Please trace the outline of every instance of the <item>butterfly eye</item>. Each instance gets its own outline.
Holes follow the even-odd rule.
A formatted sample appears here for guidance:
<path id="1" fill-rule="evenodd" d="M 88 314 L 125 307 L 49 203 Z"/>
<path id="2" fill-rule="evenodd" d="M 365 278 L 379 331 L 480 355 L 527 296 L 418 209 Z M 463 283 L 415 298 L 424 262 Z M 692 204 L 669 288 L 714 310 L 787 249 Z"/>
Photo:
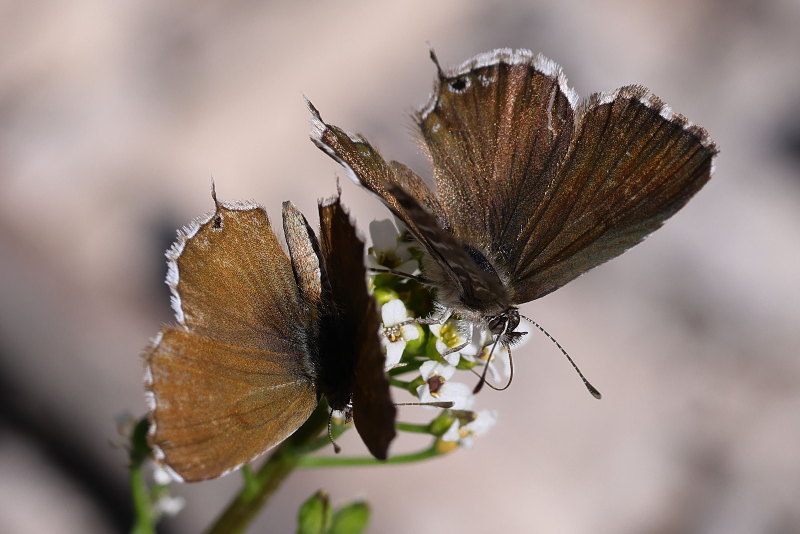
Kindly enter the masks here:
<path id="1" fill-rule="evenodd" d="M 371 149 L 368 145 L 364 144 L 359 144 L 358 146 L 358 150 L 361 155 L 365 157 L 371 157 L 373 154 Z"/>
<path id="2" fill-rule="evenodd" d="M 449 83 L 449 87 L 451 91 L 458 94 L 463 93 L 468 89 L 470 85 L 470 81 L 468 77 L 464 76 L 451 80 Z"/>
<path id="3" fill-rule="evenodd" d="M 212 227 L 216 230 L 220 230 L 222 227 L 222 216 L 218 213 L 214 218 Z"/>

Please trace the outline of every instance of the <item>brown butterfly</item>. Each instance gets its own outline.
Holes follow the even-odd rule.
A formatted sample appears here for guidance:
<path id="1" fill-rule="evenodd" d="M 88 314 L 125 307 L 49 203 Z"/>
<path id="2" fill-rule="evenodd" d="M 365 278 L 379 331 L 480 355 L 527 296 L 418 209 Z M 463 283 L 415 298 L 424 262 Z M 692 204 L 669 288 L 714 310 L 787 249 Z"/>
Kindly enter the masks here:
<path id="1" fill-rule="evenodd" d="M 303 215 L 289 202 L 283 204 L 283 224 L 290 255 L 282 250 L 264 209 L 253 204 L 218 202 L 214 193 L 215 211 L 184 228 L 167 254 L 169 269 L 167 279 L 178 324 L 164 327 L 146 354 L 145 386 L 151 421 L 149 440 L 157 460 L 179 481 L 196 481 L 217 477 L 237 468 L 284 440 L 306 421 L 323 396 L 333 410 L 351 410 L 357 430 L 375 458 L 384 459 L 395 434 L 395 411 L 384 372 L 385 358 L 379 337 L 380 323 L 373 298 L 367 293 L 363 245 L 338 197 L 320 204 L 321 236 L 319 242 Z"/>
<path id="2" fill-rule="evenodd" d="M 433 192 L 417 174 L 399 162 L 385 160 L 364 138 L 325 123 L 311 103 L 313 143 L 345 167 L 352 180 L 374 193 L 403 222 L 431 256 L 423 275 L 437 291 L 438 300 L 464 317 L 485 324 L 504 345 L 514 342 L 519 321 L 518 305 L 542 297 L 643 240 L 686 203 L 710 178 L 716 148 L 703 128 L 693 125 L 642 86 L 626 86 L 609 93 L 595 93 L 580 103 L 557 63 L 526 50 L 500 49 L 474 57 L 452 71 L 444 71 L 431 51 L 439 75 L 430 100 L 414 117 L 425 148 L 432 160 L 437 191 Z"/>

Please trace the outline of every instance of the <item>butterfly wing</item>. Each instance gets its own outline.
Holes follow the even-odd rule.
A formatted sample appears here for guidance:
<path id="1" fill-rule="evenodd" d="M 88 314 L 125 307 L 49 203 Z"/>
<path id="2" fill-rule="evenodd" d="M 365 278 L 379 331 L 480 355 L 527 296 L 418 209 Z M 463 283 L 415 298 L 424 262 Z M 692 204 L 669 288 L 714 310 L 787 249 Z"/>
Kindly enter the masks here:
<path id="1" fill-rule="evenodd" d="M 149 439 L 157 459 L 168 468 L 175 479 L 190 482 L 218 477 L 254 459 L 292 434 L 310 415 L 317 403 L 314 385 L 296 355 L 231 344 L 187 331 L 181 328 L 165 327 L 154 345 L 145 355 L 147 367 L 146 384 L 151 423 Z"/>
<path id="2" fill-rule="evenodd" d="M 214 214 L 200 218 L 181 231 L 177 241 L 168 252 L 168 270 L 167 281 L 172 293 L 172 303 L 178 323 L 193 332 L 236 345 L 259 346 L 267 344 L 265 348 L 274 349 L 271 345 L 275 339 L 284 340 L 282 351 L 296 345 L 296 337 L 287 336 L 287 332 L 299 332 L 298 325 L 306 324 L 291 264 L 271 228 L 267 214 L 261 207 L 248 203 L 230 204 L 218 202 Z"/>
<path id="3" fill-rule="evenodd" d="M 577 129 L 567 157 L 559 167 L 557 175 L 536 204 L 522 233 L 526 237 L 516 259 L 508 265 L 513 302 L 522 303 L 545 295 L 590 269 L 618 255 L 638 243 L 682 207 L 710 178 L 716 148 L 703 128 L 690 125 L 684 117 L 672 113 L 664 103 L 641 86 L 627 86 L 613 93 L 592 95 L 578 110 Z"/>
<path id="4" fill-rule="evenodd" d="M 548 59 L 523 50 L 500 49 L 471 59 L 452 71 L 444 72 L 439 68 L 438 78 L 430 101 L 416 116 L 424 144 L 433 162 L 438 198 L 457 238 L 482 250 L 495 263 L 506 267 L 517 252 L 516 247 L 536 206 L 545 196 L 552 181 L 553 170 L 566 154 L 573 127 L 575 94 L 568 88 L 560 68 Z"/>
<path id="5" fill-rule="evenodd" d="M 146 354 L 146 386 L 151 422 L 150 441 L 159 459 L 180 479 L 192 481 L 216 477 L 251 460 L 285 438 L 305 421 L 317 403 L 316 390 L 300 348 L 305 346 L 305 321 L 290 263 L 272 231 L 264 209 L 253 205 L 232 205 L 217 203 L 217 211 L 185 228 L 169 252 L 168 282 L 179 326 L 166 328 Z"/>
<path id="6" fill-rule="evenodd" d="M 379 335 L 380 322 L 375 301 L 367 292 L 364 258 L 364 243 L 357 235 L 348 215 L 337 198 L 320 204 L 321 235 L 320 240 L 325 265 L 330 276 L 331 294 L 331 306 L 335 306 L 335 324 L 331 325 L 339 334 L 337 346 L 322 347 L 324 365 L 351 365 L 352 380 L 349 391 L 342 392 L 349 396 L 352 392 L 353 417 L 357 431 L 373 456 L 382 460 L 387 458 L 389 446 L 396 434 L 395 429 L 396 408 L 391 399 L 389 383 L 385 374 L 385 358 Z"/>
<path id="7" fill-rule="evenodd" d="M 671 113 L 664 103 L 639 86 L 625 87 L 611 94 L 595 94 L 573 112 L 577 97 L 568 86 L 561 70 L 554 62 L 526 51 L 498 50 L 472 58 L 450 74 L 441 72 L 431 101 L 418 115 L 418 123 L 435 168 L 438 197 L 457 237 L 482 247 L 503 274 L 515 305 L 546 295 L 586 271 L 624 252 L 658 227 L 689 200 L 710 177 L 711 161 L 717 150 L 700 127 L 689 127 L 685 118 Z"/>
<path id="8" fill-rule="evenodd" d="M 483 271 L 469 255 L 459 240 L 454 238 L 447 229 L 449 225 L 439 202 L 422 180 L 408 168 L 396 162 L 387 163 L 367 141 L 360 137 L 349 135 L 337 127 L 324 123 L 316 109 L 309 103 L 313 118 L 312 140 L 324 151 L 345 167 L 356 183 L 376 194 L 393 213 L 404 222 L 413 235 L 427 250 L 438 268 L 436 284 L 441 293 L 455 297 L 441 299 L 446 302 L 452 301 L 472 309 L 488 310 L 505 309 L 508 303 L 505 290 L 495 274 Z"/>

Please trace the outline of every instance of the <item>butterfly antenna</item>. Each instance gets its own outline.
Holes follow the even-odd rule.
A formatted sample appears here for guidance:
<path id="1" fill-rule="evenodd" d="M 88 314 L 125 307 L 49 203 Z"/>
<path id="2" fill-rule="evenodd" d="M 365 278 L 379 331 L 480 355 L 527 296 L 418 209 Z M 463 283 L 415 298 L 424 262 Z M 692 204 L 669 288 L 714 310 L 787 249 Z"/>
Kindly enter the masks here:
<path id="1" fill-rule="evenodd" d="M 328 435 L 330 441 L 333 446 L 335 453 L 338 454 L 341 452 L 341 448 L 336 442 L 333 436 L 332 429 L 333 409 L 331 409 L 329 415 L 328 423 L 327 427 Z"/>
<path id="2" fill-rule="evenodd" d="M 587 380 L 576 364 L 566 351 L 553 336 L 551 336 L 540 324 L 525 316 L 519 315 L 531 323 L 553 342 L 567 359 L 577 373 L 592 396 L 600 400 L 602 397 L 601 393 Z"/>

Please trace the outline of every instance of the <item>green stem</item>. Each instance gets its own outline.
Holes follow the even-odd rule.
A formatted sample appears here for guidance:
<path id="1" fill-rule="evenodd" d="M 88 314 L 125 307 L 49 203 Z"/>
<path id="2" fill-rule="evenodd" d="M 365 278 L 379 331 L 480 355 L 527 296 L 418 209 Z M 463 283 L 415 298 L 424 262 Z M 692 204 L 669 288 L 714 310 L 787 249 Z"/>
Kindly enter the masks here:
<path id="1" fill-rule="evenodd" d="M 325 403 L 320 403 L 309 419 L 289 438 L 279 445 L 256 473 L 248 477 L 248 482 L 229 504 L 214 523 L 205 534 L 237 534 L 243 532 L 282 483 L 301 462 L 305 450 L 326 428 L 330 411 Z"/>
<path id="2" fill-rule="evenodd" d="M 395 376 L 418 370 L 423 360 L 415 361 L 416 362 L 400 365 L 391 369 L 387 371 L 387 375 L 391 376 Z"/>
<path id="3" fill-rule="evenodd" d="M 418 452 L 395 456 L 383 461 L 370 457 L 346 457 L 326 456 L 316 457 L 308 456 L 300 458 L 297 465 L 304 468 L 329 467 L 358 466 L 387 465 L 411 463 L 434 458 L 446 454 L 438 451 L 434 445 L 428 448 Z"/>
<path id="4" fill-rule="evenodd" d="M 130 464 L 130 477 L 129 481 L 135 516 L 134 523 L 131 530 L 131 534 L 155 534 L 154 522 L 150 492 L 146 482 L 143 467 L 150 451 L 146 441 L 146 436 L 149 425 L 147 419 L 143 418 L 135 427 L 131 439 Z"/>
<path id="5" fill-rule="evenodd" d="M 414 424 L 410 423 L 396 422 L 396 426 L 397 430 L 406 432 L 415 433 L 430 434 L 431 432 L 429 424 L 421 425 L 423 424 Z"/>
<path id="6" fill-rule="evenodd" d="M 149 492 L 145 480 L 142 464 L 141 463 L 130 468 L 130 489 L 134 507 L 135 521 L 130 534 L 154 534 L 153 520 Z"/>
<path id="7" fill-rule="evenodd" d="M 386 377 L 391 385 L 396 387 L 407 391 L 409 390 L 410 382 L 401 380 L 393 377 Z"/>

